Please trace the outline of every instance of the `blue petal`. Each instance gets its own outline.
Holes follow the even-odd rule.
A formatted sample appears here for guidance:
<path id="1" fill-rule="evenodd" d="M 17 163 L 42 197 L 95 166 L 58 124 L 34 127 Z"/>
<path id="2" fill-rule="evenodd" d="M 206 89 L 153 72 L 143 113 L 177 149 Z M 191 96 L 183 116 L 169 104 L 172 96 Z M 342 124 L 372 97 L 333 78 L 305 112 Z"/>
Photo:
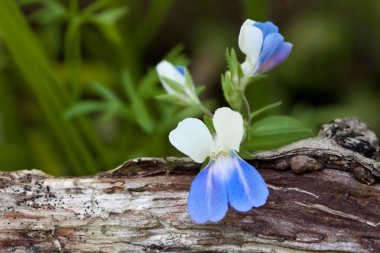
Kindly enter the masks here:
<path id="1" fill-rule="evenodd" d="M 183 66 L 179 65 L 175 66 L 175 67 L 178 71 L 179 72 L 184 76 L 185 70 L 185 68 Z"/>
<path id="2" fill-rule="evenodd" d="M 278 33 L 279 30 L 278 27 L 271 22 L 269 21 L 265 22 L 256 22 L 252 25 L 260 29 L 263 33 L 264 38 L 271 33 Z"/>
<path id="3" fill-rule="evenodd" d="M 209 221 L 216 222 L 221 220 L 225 215 L 227 211 L 228 207 L 228 203 L 225 183 L 219 177 L 215 176 L 213 171 L 215 164 L 212 160 L 202 171 L 197 175 L 192 183 L 191 188 L 189 194 L 187 206 L 190 217 L 197 223 L 203 223 L 209 220 Z"/>
<path id="4" fill-rule="evenodd" d="M 227 182 L 227 189 L 228 199 L 231 206 L 236 210 L 245 212 L 249 210 L 253 207 L 258 207 L 263 205 L 266 203 L 269 192 L 267 185 L 262 177 L 255 168 L 243 160 L 237 155 L 233 154 L 232 158 L 234 167 Z"/>
<path id="5" fill-rule="evenodd" d="M 284 37 L 281 34 L 277 33 L 271 33 L 265 38 L 263 42 L 263 46 L 262 51 L 260 55 L 260 65 L 265 63 L 265 61 L 271 57 L 271 56 L 284 41 Z"/>
<path id="6" fill-rule="evenodd" d="M 287 58 L 290 53 L 292 49 L 292 44 L 287 42 L 283 42 L 273 53 L 260 67 L 258 71 L 258 72 L 262 74 L 269 71 L 275 67 Z"/>

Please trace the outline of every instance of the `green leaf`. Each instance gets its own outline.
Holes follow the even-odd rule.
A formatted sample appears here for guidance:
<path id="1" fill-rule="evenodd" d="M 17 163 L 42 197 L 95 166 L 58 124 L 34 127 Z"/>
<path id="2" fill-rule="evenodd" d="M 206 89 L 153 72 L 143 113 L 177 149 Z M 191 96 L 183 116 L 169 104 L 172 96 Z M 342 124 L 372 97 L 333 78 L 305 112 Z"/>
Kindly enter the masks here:
<path id="1" fill-rule="evenodd" d="M 234 110 L 240 111 L 242 103 L 241 97 L 236 89 L 233 84 L 231 78 L 227 73 L 224 77 L 223 74 L 221 79 L 222 81 L 222 87 L 224 96 L 226 100 L 229 104 Z"/>
<path id="2" fill-rule="evenodd" d="M 244 148 L 248 150 L 264 150 L 276 148 L 310 136 L 311 134 L 311 130 L 305 127 L 301 122 L 294 118 L 287 116 L 273 116 L 265 118 L 253 124 L 247 131 L 247 137 L 246 141 L 243 145 Z"/>
<path id="3" fill-rule="evenodd" d="M 229 51 L 227 47 L 226 52 L 226 58 L 229 69 L 232 77 L 236 77 L 240 79 L 242 76 L 243 78 L 243 72 L 240 64 L 237 58 L 235 50 L 233 48 L 230 50 Z"/>
<path id="4" fill-rule="evenodd" d="M 121 110 L 121 106 L 117 104 L 113 104 L 111 103 L 107 105 L 107 108 L 104 112 L 101 118 L 102 122 L 107 122 L 113 118 L 117 115 L 119 111 L 123 111 Z"/>
<path id="5" fill-rule="evenodd" d="M 187 68 L 186 67 L 184 72 L 185 74 L 185 82 L 186 86 L 189 90 L 190 91 L 194 93 L 195 93 L 195 89 L 193 80 L 191 75 Z"/>
<path id="6" fill-rule="evenodd" d="M 97 23 L 96 25 L 105 38 L 107 39 L 112 43 L 119 45 L 122 43 L 123 43 L 123 37 L 119 31 L 116 26 L 108 24 L 109 23 Z"/>
<path id="7" fill-rule="evenodd" d="M 254 158 L 253 154 L 247 150 L 242 148 L 241 148 L 238 154 L 239 154 L 239 156 L 245 160 L 250 160 Z"/>
<path id="8" fill-rule="evenodd" d="M 164 101 L 170 103 L 181 105 L 185 105 L 185 103 L 183 101 L 178 98 L 178 96 L 171 94 L 162 94 L 155 97 L 158 100 Z"/>
<path id="9" fill-rule="evenodd" d="M 275 108 L 281 105 L 282 105 L 282 101 L 278 101 L 278 102 L 273 103 L 263 107 L 259 109 L 254 111 L 250 114 L 250 118 L 251 120 L 261 114 L 267 111 Z"/>
<path id="10" fill-rule="evenodd" d="M 266 79 L 268 76 L 269 75 L 265 75 L 259 74 L 261 75 L 257 75 L 250 77 L 249 78 L 249 83 L 253 83 L 256 82 Z"/>
<path id="11" fill-rule="evenodd" d="M 66 8 L 60 3 L 56 1 L 47 1 L 42 4 L 46 6 L 34 12 L 29 16 L 29 20 L 39 22 L 39 24 L 43 25 L 47 25 L 59 20 L 61 20 L 67 17 L 68 17 L 68 12 Z"/>
<path id="12" fill-rule="evenodd" d="M 133 86 L 132 80 L 130 76 L 129 72 L 125 71 L 122 74 L 122 81 L 123 85 L 126 95 L 129 99 L 131 102 L 132 110 L 134 114 L 136 121 L 141 128 L 146 132 L 149 133 L 153 132 L 154 128 L 154 123 L 152 118 L 149 112 L 144 103 L 141 99 Z"/>
<path id="13" fill-rule="evenodd" d="M 127 13 L 128 9 L 124 6 L 123 7 L 119 7 L 110 9 L 107 9 L 91 17 L 91 20 L 97 22 L 106 23 L 110 25 L 114 25 L 116 21 L 122 17 Z"/>
<path id="14" fill-rule="evenodd" d="M 189 60 L 183 55 L 184 45 L 180 43 L 180 44 L 177 45 L 166 54 L 163 58 L 172 63 L 175 65 L 178 65 L 187 66 L 189 62 Z"/>
<path id="15" fill-rule="evenodd" d="M 124 7 L 117 7 L 119 8 L 114 8 L 105 10 L 101 12 L 98 14 L 92 16 L 89 20 L 89 22 L 90 22 L 97 26 L 106 38 L 110 41 L 118 45 L 122 43 L 123 39 L 122 36 L 117 28 L 116 23 L 116 21 L 126 14 L 128 9 Z"/>
<path id="16" fill-rule="evenodd" d="M 158 89 L 159 88 L 156 88 L 158 80 L 157 73 L 155 68 L 151 68 L 147 73 L 142 79 L 140 82 L 138 89 L 138 91 L 139 95 L 143 98 L 150 98 L 155 94 Z"/>
<path id="17" fill-rule="evenodd" d="M 107 104 L 105 103 L 94 101 L 84 101 L 76 104 L 66 111 L 65 116 L 68 119 L 78 115 L 86 114 L 90 113 L 97 112 L 104 110 L 107 106 Z"/>
<path id="18" fill-rule="evenodd" d="M 95 1 L 83 9 L 81 15 L 83 18 L 84 19 L 88 19 L 90 16 L 104 8 L 105 8 L 115 2 L 117 1 L 113 0 L 98 0 L 96 1 Z"/>
<path id="19" fill-rule="evenodd" d="M 103 85 L 99 83 L 93 83 L 93 84 L 92 88 L 102 97 L 106 100 L 113 103 L 118 103 L 120 102 L 118 97 L 109 89 L 107 88 Z"/>
<path id="20" fill-rule="evenodd" d="M 227 64 L 232 76 L 235 76 L 236 72 L 235 74 L 235 70 L 233 62 L 231 58 L 231 53 L 229 49 L 227 48 L 226 47 L 226 52 L 225 52 Z"/>

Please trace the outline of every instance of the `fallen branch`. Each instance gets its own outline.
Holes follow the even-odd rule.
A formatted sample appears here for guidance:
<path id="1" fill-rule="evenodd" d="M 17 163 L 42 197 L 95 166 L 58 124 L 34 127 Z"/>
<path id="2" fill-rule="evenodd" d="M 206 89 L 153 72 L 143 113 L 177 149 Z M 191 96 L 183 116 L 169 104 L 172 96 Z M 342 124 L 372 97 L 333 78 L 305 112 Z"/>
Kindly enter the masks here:
<path id="1" fill-rule="evenodd" d="M 276 151 L 257 153 L 252 163 L 257 166 L 270 187 L 270 198 L 265 206 L 246 213 L 240 213 L 230 209 L 225 219 L 215 224 L 198 225 L 191 221 L 186 210 L 187 194 L 192 180 L 199 170 L 199 166 L 188 159 L 157 159 L 143 158 L 129 161 L 114 170 L 93 177 L 71 178 L 55 178 L 36 170 L 27 170 L 0 174 L 0 252 L 153 252 L 164 251 L 179 252 L 183 251 L 254 252 L 300 252 L 305 251 L 380 252 L 380 167 L 377 158 L 379 149 L 376 136 L 362 123 L 356 120 L 338 121 L 324 126 L 318 138 L 305 140 L 285 147 Z"/>

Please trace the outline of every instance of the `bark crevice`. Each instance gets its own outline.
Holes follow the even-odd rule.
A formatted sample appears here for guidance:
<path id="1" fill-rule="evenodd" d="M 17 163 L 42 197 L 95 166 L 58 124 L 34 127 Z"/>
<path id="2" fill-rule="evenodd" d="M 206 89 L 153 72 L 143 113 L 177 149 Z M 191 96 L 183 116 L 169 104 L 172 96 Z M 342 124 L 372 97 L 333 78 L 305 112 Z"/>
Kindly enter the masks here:
<path id="1" fill-rule="evenodd" d="M 318 137 L 301 141 L 273 151 L 257 153 L 251 163 L 255 165 L 268 183 L 270 196 L 266 205 L 246 213 L 236 212 L 230 208 L 226 217 L 221 222 L 198 225 L 189 219 L 186 208 L 187 195 L 192 180 L 199 170 L 199 165 L 186 158 L 141 158 L 129 161 L 115 169 L 92 177 L 72 178 L 55 178 L 36 170 L 26 170 L 14 172 L 0 172 L 0 252 L 191 252 L 347 252 L 380 252 L 380 178 L 379 147 L 376 135 L 363 123 L 355 119 L 334 120 L 322 128 Z"/>

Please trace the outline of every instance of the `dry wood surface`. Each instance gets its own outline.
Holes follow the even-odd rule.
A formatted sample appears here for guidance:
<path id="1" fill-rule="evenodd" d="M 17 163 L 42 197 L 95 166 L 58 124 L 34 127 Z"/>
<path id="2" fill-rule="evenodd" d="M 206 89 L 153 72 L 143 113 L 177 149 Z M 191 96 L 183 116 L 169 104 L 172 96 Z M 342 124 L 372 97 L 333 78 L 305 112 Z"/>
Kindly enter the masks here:
<path id="1" fill-rule="evenodd" d="M 243 214 L 230 209 L 226 217 L 220 223 L 196 224 L 188 217 L 186 207 L 187 195 L 192 181 L 199 170 L 199 165 L 185 158 L 142 158 L 128 161 L 114 170 L 89 177 L 75 178 L 71 177 L 57 178 L 45 174 L 37 170 L 25 170 L 13 172 L 0 172 L 0 252 L 216 252 L 380 252 L 380 174 L 379 147 L 376 135 L 363 123 L 355 119 L 345 119 L 332 122 L 323 126 L 318 137 L 301 141 L 273 151 L 257 153 L 251 163 L 255 165 L 269 185 L 270 195 L 266 205 Z"/>

